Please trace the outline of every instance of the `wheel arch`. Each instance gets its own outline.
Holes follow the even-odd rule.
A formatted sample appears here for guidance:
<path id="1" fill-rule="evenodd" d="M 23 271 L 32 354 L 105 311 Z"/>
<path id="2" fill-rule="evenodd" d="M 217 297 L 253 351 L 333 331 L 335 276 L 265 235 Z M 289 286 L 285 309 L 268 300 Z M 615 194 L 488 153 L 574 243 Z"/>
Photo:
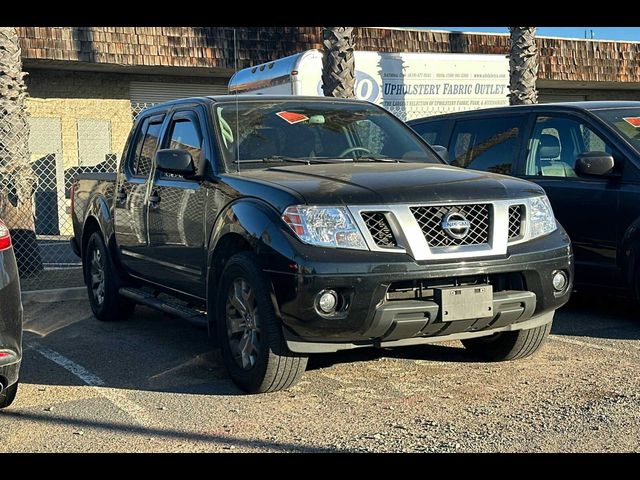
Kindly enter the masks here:
<path id="1" fill-rule="evenodd" d="M 237 201 L 229 205 L 220 213 L 211 231 L 208 247 L 207 272 L 207 306 L 209 329 L 210 334 L 216 330 L 211 326 L 215 322 L 214 313 L 215 291 L 227 260 L 237 253 L 244 251 L 249 251 L 255 254 L 261 267 L 267 266 L 271 269 L 286 268 L 290 260 L 295 254 L 284 225 L 277 211 L 265 202 L 252 198 Z M 279 314 L 277 303 L 274 298 L 274 305 Z"/>

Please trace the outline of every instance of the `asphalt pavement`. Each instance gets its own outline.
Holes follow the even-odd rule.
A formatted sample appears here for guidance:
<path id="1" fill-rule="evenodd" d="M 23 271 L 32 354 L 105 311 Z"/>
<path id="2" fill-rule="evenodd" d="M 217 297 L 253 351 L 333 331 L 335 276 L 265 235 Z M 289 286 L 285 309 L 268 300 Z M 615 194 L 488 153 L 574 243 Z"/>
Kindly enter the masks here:
<path id="1" fill-rule="evenodd" d="M 14 405 L 0 413 L 0 452 L 371 452 L 535 452 L 546 451 L 579 452 L 640 451 L 640 308 L 628 301 L 578 296 L 556 315 L 551 337 L 536 356 L 512 362 L 484 363 L 470 356 L 458 342 L 383 350 L 367 349 L 313 356 L 303 380 L 290 390 L 266 395 L 244 395 L 229 379 L 204 329 L 140 306 L 130 320 L 104 324 L 93 318 L 86 300 L 51 303 L 30 302 L 26 305 L 24 351 L 20 388 Z"/>

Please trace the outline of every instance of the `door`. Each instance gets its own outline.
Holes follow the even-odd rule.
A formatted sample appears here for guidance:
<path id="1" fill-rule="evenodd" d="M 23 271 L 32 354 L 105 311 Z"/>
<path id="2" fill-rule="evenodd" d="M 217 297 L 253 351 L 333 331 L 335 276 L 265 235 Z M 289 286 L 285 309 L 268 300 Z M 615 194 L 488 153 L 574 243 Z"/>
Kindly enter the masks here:
<path id="1" fill-rule="evenodd" d="M 205 298 L 205 285 L 206 263 L 204 243 L 204 223 L 207 189 L 201 186 L 201 182 L 186 179 L 181 176 L 162 172 L 155 170 L 148 200 L 148 224 L 149 244 L 145 254 L 149 262 L 150 278 L 162 279 L 162 283 L 172 288 L 201 298 Z M 205 125 L 203 112 L 199 109 L 179 110 L 173 113 L 162 142 L 162 148 L 187 150 L 191 154 L 197 172 L 205 160 L 205 138 L 201 126 Z"/>
<path id="2" fill-rule="evenodd" d="M 613 284 L 617 278 L 616 254 L 617 248 L 616 235 L 617 227 L 616 223 L 620 182 L 610 177 L 579 177 L 574 169 L 578 154 L 595 151 L 605 152 L 613 155 L 619 169 L 622 158 L 591 122 L 576 116 L 550 113 L 537 115 L 529 142 L 525 165 L 525 178 L 536 182 L 544 188 L 550 200 L 557 219 L 567 231 L 573 243 L 576 265 L 576 278 L 579 283 Z"/>
<path id="3" fill-rule="evenodd" d="M 118 177 L 114 211 L 114 220 L 116 236 L 121 255 L 121 260 L 131 273 L 141 275 L 145 270 L 144 251 L 147 246 L 147 226 L 146 197 L 149 177 L 152 171 L 153 158 L 156 152 L 161 131 L 164 115 L 157 115 L 144 119 L 139 123 L 133 139 L 133 146 L 126 153 L 125 162 Z"/>

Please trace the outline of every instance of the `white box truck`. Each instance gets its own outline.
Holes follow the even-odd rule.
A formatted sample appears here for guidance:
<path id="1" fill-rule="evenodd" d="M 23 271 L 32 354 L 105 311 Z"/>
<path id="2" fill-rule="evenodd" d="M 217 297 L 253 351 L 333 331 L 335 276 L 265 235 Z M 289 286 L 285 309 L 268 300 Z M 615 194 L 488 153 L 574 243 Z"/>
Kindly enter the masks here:
<path id="1" fill-rule="evenodd" d="M 407 53 L 387 53 L 355 51 L 356 79 L 356 94 L 359 99 L 367 100 L 382 106 L 404 120 L 444 113 L 508 105 L 509 66 L 507 57 L 503 55 L 473 54 Z M 322 96 L 322 52 L 318 50 L 310 50 L 242 70 L 233 75 L 229 83 L 229 93 L 247 94 L 280 94 Z"/>

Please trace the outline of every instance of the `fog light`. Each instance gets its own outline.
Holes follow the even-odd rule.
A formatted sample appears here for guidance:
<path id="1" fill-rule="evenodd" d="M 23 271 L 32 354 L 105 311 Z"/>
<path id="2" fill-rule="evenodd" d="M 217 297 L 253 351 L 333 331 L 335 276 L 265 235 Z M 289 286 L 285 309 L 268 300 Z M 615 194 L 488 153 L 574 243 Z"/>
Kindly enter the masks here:
<path id="1" fill-rule="evenodd" d="M 324 313 L 329 314 L 334 312 L 337 306 L 338 300 L 338 296 L 336 292 L 332 290 L 325 290 L 318 295 L 318 299 L 317 301 L 319 310 Z"/>
<path id="2" fill-rule="evenodd" d="M 553 288 L 558 292 L 562 291 L 566 288 L 568 281 L 567 275 L 562 271 L 557 271 L 553 273 L 552 282 Z"/>

